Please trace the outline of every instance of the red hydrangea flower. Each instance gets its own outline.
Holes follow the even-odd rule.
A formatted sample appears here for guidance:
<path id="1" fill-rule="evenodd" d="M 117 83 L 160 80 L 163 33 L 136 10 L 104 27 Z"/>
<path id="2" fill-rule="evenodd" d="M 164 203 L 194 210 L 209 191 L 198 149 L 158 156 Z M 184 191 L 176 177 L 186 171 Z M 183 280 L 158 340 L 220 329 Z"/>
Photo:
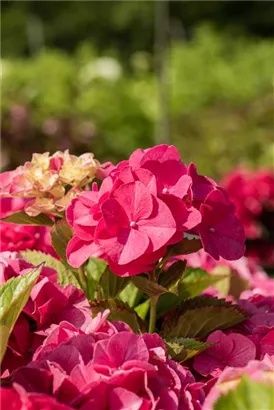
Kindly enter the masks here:
<path id="1" fill-rule="evenodd" d="M 244 227 L 248 241 L 246 255 L 264 266 L 271 268 L 274 264 L 274 246 L 272 232 L 274 228 L 274 177 L 272 169 L 264 169 L 253 172 L 245 169 L 238 169 L 233 171 L 225 177 L 222 183 L 228 194 L 229 199 L 235 204 L 236 209 L 236 213 Z"/>
<path id="2" fill-rule="evenodd" d="M 90 311 L 88 303 L 83 293 L 69 285 L 64 289 L 56 283 L 57 275 L 55 271 L 49 268 L 44 268 L 41 273 L 38 281 L 33 288 L 29 299 L 18 319 L 10 336 L 7 350 L 2 363 L 1 369 L 3 373 L 7 374 L 18 367 L 24 365 L 30 361 L 34 352 L 44 339 L 47 333 L 47 329 L 54 323 L 58 323 L 63 320 L 68 320 L 76 326 L 83 329 L 90 325 Z M 4 283 L 9 279 L 26 273 L 34 267 L 17 255 L 7 252 L 0 254 L 0 284 Z"/>
<path id="3" fill-rule="evenodd" d="M 245 248 L 244 244 L 245 238 L 243 227 L 238 219 L 234 214 L 234 207 L 228 200 L 225 194 L 220 190 L 217 189 L 210 192 L 203 203 L 200 207 L 200 211 L 202 215 L 202 221 L 198 228 L 202 243 L 205 251 L 218 260 L 220 256 L 228 260 L 233 260 L 238 259 L 244 255 Z"/>
<path id="4" fill-rule="evenodd" d="M 200 233 L 205 249 L 216 259 L 222 256 L 230 260 L 236 259 L 244 254 L 244 235 L 238 220 L 234 215 L 234 208 L 213 181 L 198 174 L 194 165 L 187 166 L 181 161 L 179 153 L 175 147 L 163 144 L 146 150 L 136 150 L 127 161 L 122 161 L 105 176 L 100 189 L 95 185 L 91 191 L 78 196 L 67 209 L 67 219 L 74 231 L 74 235 L 67 247 L 67 257 L 72 266 L 79 267 L 90 257 L 101 257 L 107 261 L 115 274 L 123 276 L 129 276 L 152 270 L 156 261 L 164 256 L 167 246 L 181 241 L 185 232 Z"/>
<path id="5" fill-rule="evenodd" d="M 193 408 L 200 409 L 204 397 L 202 389 L 203 383 L 196 383 L 192 374 L 178 363 L 168 359 L 163 341 L 157 334 L 136 335 L 129 329 L 122 328 L 119 322 L 109 324 L 114 331 L 105 333 L 101 317 L 101 326 L 90 332 L 80 330 L 65 322 L 60 323 L 52 331 L 34 356 L 32 363 L 15 371 L 11 378 L 11 383 L 18 383 L 30 393 L 34 392 L 53 396 L 60 402 L 75 408 L 82 410 L 93 408 L 100 410 L 142 409 L 149 410 L 171 409 L 185 408 L 189 410 Z"/>

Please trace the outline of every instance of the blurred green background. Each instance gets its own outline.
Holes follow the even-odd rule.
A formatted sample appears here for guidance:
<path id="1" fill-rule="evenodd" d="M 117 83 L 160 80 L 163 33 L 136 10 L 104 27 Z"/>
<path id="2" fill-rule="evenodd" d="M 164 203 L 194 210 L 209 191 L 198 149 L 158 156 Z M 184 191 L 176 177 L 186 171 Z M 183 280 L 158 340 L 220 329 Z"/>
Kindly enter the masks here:
<path id="1" fill-rule="evenodd" d="M 54 151 L 69 148 L 73 154 L 92 150 L 100 160 L 116 161 L 126 158 L 134 149 L 162 142 L 173 143 L 178 147 L 185 162 L 195 161 L 201 172 L 217 179 L 237 165 L 244 164 L 252 168 L 271 165 L 273 154 L 273 131 L 274 3 L 257 1 L 238 2 L 224 1 L 220 2 L 90 1 L 4 1 L 2 5 L 1 23 L 2 31 L 1 79 L 2 83 L 2 169 L 11 169 L 30 159 L 32 152 Z"/>

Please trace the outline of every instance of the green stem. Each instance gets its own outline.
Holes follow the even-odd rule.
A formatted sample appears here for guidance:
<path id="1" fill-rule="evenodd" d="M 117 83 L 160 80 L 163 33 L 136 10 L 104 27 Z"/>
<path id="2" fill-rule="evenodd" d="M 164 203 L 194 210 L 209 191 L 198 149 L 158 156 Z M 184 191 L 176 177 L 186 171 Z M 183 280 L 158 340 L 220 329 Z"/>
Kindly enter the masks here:
<path id="1" fill-rule="evenodd" d="M 156 320 L 157 312 L 157 304 L 159 296 L 157 295 L 155 296 L 153 296 L 149 299 L 151 300 L 150 307 L 150 311 L 149 328 L 149 333 L 154 333 L 155 331 Z"/>
<path id="2" fill-rule="evenodd" d="M 154 333 L 155 331 L 156 320 L 157 314 L 157 304 L 159 297 L 159 295 L 155 295 L 150 297 L 150 310 L 149 329 L 149 333 Z M 154 282 L 156 282 L 156 269 L 152 270 L 154 271 L 149 272 L 149 279 Z"/>
<path id="3" fill-rule="evenodd" d="M 88 297 L 87 293 L 88 289 L 88 285 L 86 276 L 84 270 L 84 269 L 82 266 L 78 269 L 79 277 L 80 284 L 86 295 Z"/>

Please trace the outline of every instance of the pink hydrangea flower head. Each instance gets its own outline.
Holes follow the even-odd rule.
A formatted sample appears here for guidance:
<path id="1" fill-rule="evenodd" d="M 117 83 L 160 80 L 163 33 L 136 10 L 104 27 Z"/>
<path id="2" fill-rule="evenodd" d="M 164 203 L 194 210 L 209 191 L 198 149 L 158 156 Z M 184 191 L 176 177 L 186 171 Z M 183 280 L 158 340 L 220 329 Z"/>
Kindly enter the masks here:
<path id="1" fill-rule="evenodd" d="M 156 251 L 168 243 L 170 239 L 176 231 L 176 224 L 168 207 L 160 200 L 149 193 L 144 185 L 140 181 L 119 186 L 112 194 L 112 198 L 107 199 L 101 206 L 102 218 L 96 229 L 96 238 L 101 247 L 111 260 L 120 265 L 125 265 L 140 257 L 146 253 L 150 253 Z"/>
<path id="2" fill-rule="evenodd" d="M 115 322 L 111 324 L 118 327 L 115 333 L 103 333 L 100 327 L 98 332 L 87 333 L 75 328 L 68 323 L 64 322 L 54 328 L 35 355 L 32 363 L 15 371 L 12 376 L 12 382 L 20 384 L 31 393 L 34 391 L 53 396 L 61 403 L 83 410 L 94 408 L 102 410 L 125 410 L 130 408 L 144 410 L 168 408 L 175 409 L 185 405 L 186 409 L 190 410 L 195 405 L 199 409 L 204 397 L 201 391 L 202 383 L 197 384 L 192 374 L 178 363 L 168 359 L 163 342 L 158 335 L 136 335 L 130 330 L 120 329 Z"/>

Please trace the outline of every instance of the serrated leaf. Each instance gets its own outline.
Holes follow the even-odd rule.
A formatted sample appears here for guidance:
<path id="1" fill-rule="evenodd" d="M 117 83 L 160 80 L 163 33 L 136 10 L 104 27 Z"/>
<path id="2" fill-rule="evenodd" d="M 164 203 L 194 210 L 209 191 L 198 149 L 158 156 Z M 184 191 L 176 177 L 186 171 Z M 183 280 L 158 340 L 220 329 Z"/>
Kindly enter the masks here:
<path id="1" fill-rule="evenodd" d="M 78 281 L 75 274 L 64 265 L 63 263 L 52 256 L 39 251 L 33 250 L 28 250 L 20 252 L 24 259 L 33 265 L 37 265 L 44 262 L 46 268 L 47 267 L 51 268 L 57 271 L 58 277 L 58 283 L 64 287 L 70 284 L 78 288 L 80 288 Z"/>
<path id="2" fill-rule="evenodd" d="M 198 251 L 202 248 L 202 244 L 200 239 L 198 236 L 185 234 L 185 236 L 183 240 L 176 244 L 169 247 L 168 253 L 172 256 L 182 255 L 186 255 L 192 253 L 194 253 Z"/>
<path id="3" fill-rule="evenodd" d="M 181 338 L 174 338 L 165 340 L 167 347 L 168 352 L 173 359 L 181 363 L 193 357 L 199 353 L 205 350 L 213 344 L 210 343 L 202 342 L 192 338 L 185 338 L 179 337 Z"/>
<path id="4" fill-rule="evenodd" d="M 165 293 L 169 293 L 170 291 L 164 287 L 157 283 L 152 281 L 147 278 L 140 276 L 134 276 L 136 277 L 131 277 L 131 280 L 135 286 L 143 292 L 150 296 L 158 296 Z"/>
<path id="5" fill-rule="evenodd" d="M 32 270 L 28 273 L 24 275 L 14 278 L 9 279 L 5 284 L 0 287 L 0 317 L 1 339 L 1 361 L 3 357 L 6 350 L 7 345 L 9 336 L 20 313 L 24 307 L 29 297 L 31 291 L 37 280 L 42 269 L 43 265 L 40 265 Z"/>
<path id="6" fill-rule="evenodd" d="M 220 281 L 224 280 L 228 276 L 224 275 L 209 275 L 204 269 L 187 267 L 185 271 L 184 275 L 182 279 L 178 284 L 177 289 L 177 295 L 170 294 L 162 295 L 159 299 L 157 307 L 157 312 L 159 316 L 166 312 L 178 305 L 183 301 L 187 299 L 192 298 L 199 295 L 206 289 L 210 286 L 214 285 Z"/>
<path id="7" fill-rule="evenodd" d="M 146 319 L 150 306 L 150 299 L 147 299 L 147 300 L 135 307 L 135 309 L 134 309 L 137 313 L 140 318 L 144 320 Z"/>
<path id="8" fill-rule="evenodd" d="M 126 286 L 130 281 L 130 277 L 120 277 L 114 274 L 109 268 L 107 266 L 101 277 L 99 283 L 101 297 L 105 299 L 112 298 L 116 298 L 120 293 Z"/>
<path id="9" fill-rule="evenodd" d="M 65 264 L 69 266 L 67 262 L 66 255 L 66 251 L 67 245 L 70 239 L 72 238 L 73 234 L 71 228 L 65 219 L 62 219 L 54 224 L 51 230 L 51 240 L 53 247 L 58 255 L 61 257 Z"/>
<path id="10" fill-rule="evenodd" d="M 144 322 L 140 319 L 134 310 L 130 308 L 127 304 L 118 300 L 110 299 L 102 299 L 104 300 L 94 301 L 90 303 L 93 318 L 100 312 L 102 312 L 109 308 L 110 312 L 108 319 L 110 321 L 122 321 L 126 323 L 131 327 L 134 332 L 139 333 L 142 331 L 146 332 L 146 326 Z"/>
<path id="11" fill-rule="evenodd" d="M 131 282 L 127 284 L 127 285 L 122 291 L 119 296 L 119 297 L 123 302 L 127 303 L 130 307 L 134 308 L 139 302 L 144 294 Z"/>
<path id="12" fill-rule="evenodd" d="M 54 223 L 48 216 L 44 214 L 40 214 L 36 216 L 32 217 L 28 215 L 23 211 L 19 211 L 19 212 L 14 213 L 6 217 L 1 219 L 1 221 L 6 222 L 24 225 L 31 225 L 48 226 L 52 226 Z"/>
<path id="13" fill-rule="evenodd" d="M 218 329 L 226 329 L 242 322 L 250 316 L 237 305 L 225 301 L 225 299 L 221 299 L 205 297 L 197 297 L 184 302 L 179 306 L 172 310 L 166 315 L 162 324 L 161 331 L 164 337 L 188 337 L 193 338 L 197 337 L 201 338 L 206 336 L 211 332 Z"/>
<path id="14" fill-rule="evenodd" d="M 186 261 L 184 260 L 179 260 L 171 265 L 169 268 L 161 273 L 159 280 L 160 285 L 166 288 L 169 288 L 181 279 L 184 274 L 186 266 Z"/>
<path id="15" fill-rule="evenodd" d="M 236 410 L 274 410 L 274 402 L 273 385 L 250 379 L 247 375 L 243 375 L 239 383 L 236 388 L 230 391 L 226 394 L 221 396 L 216 402 L 213 407 L 214 410 L 227 410 L 231 409 Z M 221 382 L 218 386 L 221 391 Z M 231 379 L 230 384 L 234 381 Z"/>

